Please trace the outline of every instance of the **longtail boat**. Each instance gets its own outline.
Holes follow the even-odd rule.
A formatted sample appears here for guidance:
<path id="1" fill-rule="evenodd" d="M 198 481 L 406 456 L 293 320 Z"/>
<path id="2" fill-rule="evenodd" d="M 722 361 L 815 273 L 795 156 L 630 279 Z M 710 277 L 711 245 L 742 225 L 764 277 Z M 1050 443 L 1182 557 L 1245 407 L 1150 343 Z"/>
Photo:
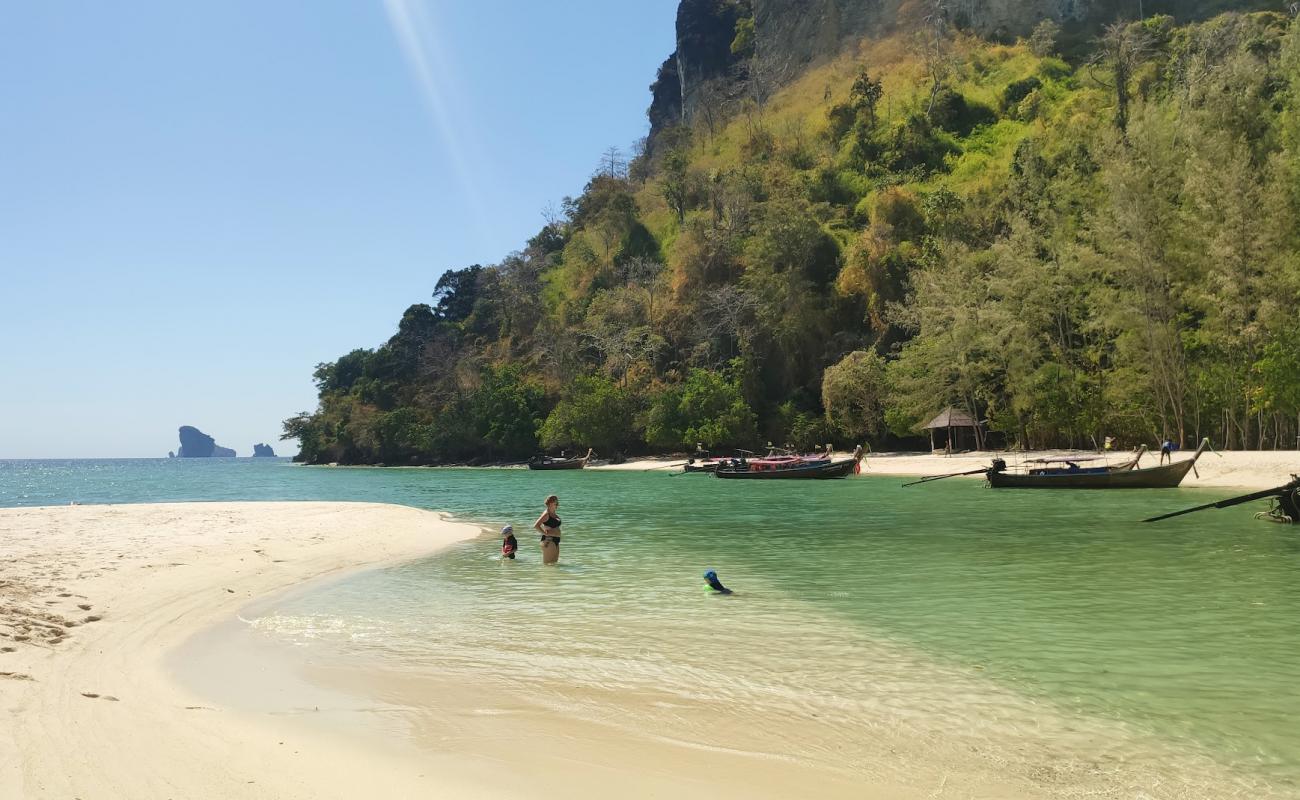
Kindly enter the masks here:
<path id="1" fill-rule="evenodd" d="M 788 466 L 796 464 L 828 463 L 832 460 L 829 454 L 798 455 L 785 449 L 769 447 L 767 456 L 757 457 L 753 451 L 737 450 L 734 457 L 714 457 L 707 455 L 691 457 L 683 468 L 684 474 L 707 473 L 714 473 L 721 467 L 734 466 L 738 463 L 743 463 L 753 469 L 766 469 L 781 466 Z"/>
<path id="2" fill-rule="evenodd" d="M 1137 468 L 1135 459 L 1129 467 L 1084 469 L 1075 462 L 1072 469 L 1068 461 L 1065 467 L 1032 468 L 1023 473 L 1009 472 L 1005 461 L 996 458 L 985 474 L 991 488 L 1078 489 L 1160 488 L 1177 488 L 1210 444 L 1206 438 L 1190 459 L 1149 468 Z"/>
<path id="3" fill-rule="evenodd" d="M 1281 486 L 1183 510 L 1145 519 L 1144 522 L 1155 522 L 1205 510 L 1226 508 L 1264 499 L 1273 499 L 1269 510 L 1256 513 L 1255 518 L 1279 523 L 1292 524 L 1300 521 L 1300 475 L 1292 475 L 1292 481 Z"/>
<path id="4" fill-rule="evenodd" d="M 528 462 L 528 470 L 575 470 L 585 468 L 593 456 L 593 450 L 589 449 L 586 455 L 580 458 L 557 458 L 542 456 L 535 457 Z"/>
<path id="5" fill-rule="evenodd" d="M 1092 462 L 1104 460 L 1106 456 L 1100 455 L 1058 456 L 1035 459 L 1025 462 L 1031 465 L 1027 475 L 1036 476 L 1063 474 L 1075 475 L 1126 472 L 1135 470 L 1148 450 L 1146 445 L 1142 445 L 1129 460 L 1116 464 L 1108 464 L 1096 465 Z M 992 469 L 1004 473 L 1007 463 L 1001 459 L 995 459 L 991 467 L 941 475 L 927 476 L 912 482 L 903 484 L 903 488 L 955 477 L 982 475 L 987 476 Z"/>
<path id="6" fill-rule="evenodd" d="M 718 467 L 714 473 L 716 477 L 726 479 L 830 479 L 843 478 L 860 471 L 862 448 L 858 447 L 851 458 L 835 460 L 827 456 L 812 458 L 789 456 L 751 460 L 737 459 Z"/>
<path id="7" fill-rule="evenodd" d="M 729 459 L 717 458 L 708 458 L 697 461 L 693 459 L 683 466 L 683 470 L 685 474 L 706 473 L 710 473 L 715 472 L 719 465 L 724 463 Z"/>

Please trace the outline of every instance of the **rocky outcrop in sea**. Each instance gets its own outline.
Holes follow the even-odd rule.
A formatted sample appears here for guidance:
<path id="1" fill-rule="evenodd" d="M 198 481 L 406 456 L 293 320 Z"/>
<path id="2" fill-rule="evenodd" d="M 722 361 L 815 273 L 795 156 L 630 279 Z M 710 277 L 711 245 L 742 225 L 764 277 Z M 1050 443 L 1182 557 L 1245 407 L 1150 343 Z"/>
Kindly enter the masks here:
<path id="1" fill-rule="evenodd" d="M 191 426 L 181 426 L 179 430 L 180 448 L 176 453 L 177 458 L 231 458 L 236 457 L 236 452 L 232 449 L 218 446 L 212 437 Z"/>
<path id="2" fill-rule="evenodd" d="M 271 446 L 263 443 L 258 443 L 253 446 L 253 456 L 258 457 L 275 458 L 276 454 Z"/>

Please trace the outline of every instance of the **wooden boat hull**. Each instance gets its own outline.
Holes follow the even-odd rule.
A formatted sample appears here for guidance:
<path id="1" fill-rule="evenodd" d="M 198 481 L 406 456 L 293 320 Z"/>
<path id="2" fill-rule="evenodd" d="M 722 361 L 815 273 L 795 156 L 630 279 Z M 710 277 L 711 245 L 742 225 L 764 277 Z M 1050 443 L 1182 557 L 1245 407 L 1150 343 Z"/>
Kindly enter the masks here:
<path id="1" fill-rule="evenodd" d="M 1195 464 L 1195 458 L 1177 463 L 1142 469 L 1131 468 L 1122 471 L 1102 472 L 1058 472 L 1047 474 L 1019 474 L 990 470 L 987 474 L 989 485 L 994 488 L 1065 489 L 1177 488 Z"/>
<path id="2" fill-rule="evenodd" d="M 684 466 L 684 472 L 689 474 L 702 473 L 712 473 L 717 471 L 719 465 L 716 463 L 699 463 L 695 464 L 688 464 Z"/>
<path id="3" fill-rule="evenodd" d="M 578 470 L 583 469 L 586 465 L 586 459 L 569 459 L 571 460 L 544 462 L 528 462 L 528 469 L 533 470 Z"/>
<path id="4" fill-rule="evenodd" d="M 855 458 L 842 461 L 811 465 L 764 470 L 742 470 L 730 468 L 719 468 L 714 473 L 718 478 L 729 479 L 767 480 L 788 479 L 806 479 L 819 480 L 844 478 L 853 473 L 858 462 Z"/>

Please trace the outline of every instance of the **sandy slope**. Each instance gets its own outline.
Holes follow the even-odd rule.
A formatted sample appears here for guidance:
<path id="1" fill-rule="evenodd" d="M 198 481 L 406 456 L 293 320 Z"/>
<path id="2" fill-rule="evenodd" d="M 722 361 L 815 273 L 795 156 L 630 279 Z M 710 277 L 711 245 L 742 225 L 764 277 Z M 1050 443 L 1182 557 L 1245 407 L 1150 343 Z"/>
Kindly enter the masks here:
<path id="1" fill-rule="evenodd" d="M 472 797 L 478 794 L 452 776 L 425 777 L 413 762 L 362 751 L 274 723 L 213 709 L 181 689 L 167 673 L 163 656 L 197 631 L 229 617 L 252 598 L 348 568 L 416 557 L 480 533 L 476 527 L 449 522 L 437 514 L 404 507 L 363 504 L 293 503 L 217 504 L 0 509 L 0 714 L 0 798 L 88 798 L 398 796 L 439 788 L 449 796 Z"/>

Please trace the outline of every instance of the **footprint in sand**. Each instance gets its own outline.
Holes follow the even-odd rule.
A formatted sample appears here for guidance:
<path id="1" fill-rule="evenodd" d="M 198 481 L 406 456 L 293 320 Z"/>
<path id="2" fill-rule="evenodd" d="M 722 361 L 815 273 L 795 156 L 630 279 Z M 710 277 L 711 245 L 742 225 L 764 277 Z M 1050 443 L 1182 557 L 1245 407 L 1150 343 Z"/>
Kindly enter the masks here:
<path id="1" fill-rule="evenodd" d="M 0 678 L 22 681 L 34 681 L 35 679 L 28 674 L 15 672 L 0 672 Z"/>
<path id="2" fill-rule="evenodd" d="M 92 609 L 92 605 L 88 604 L 78 604 L 78 609 L 85 611 L 89 611 Z"/>
<path id="3" fill-rule="evenodd" d="M 91 615 L 86 617 L 81 621 L 84 623 L 91 623 L 96 622 L 102 620 L 102 616 L 96 615 Z"/>
<path id="4" fill-rule="evenodd" d="M 16 652 L 16 648 L 9 646 L 0 647 L 0 653 L 9 653 Z"/>

